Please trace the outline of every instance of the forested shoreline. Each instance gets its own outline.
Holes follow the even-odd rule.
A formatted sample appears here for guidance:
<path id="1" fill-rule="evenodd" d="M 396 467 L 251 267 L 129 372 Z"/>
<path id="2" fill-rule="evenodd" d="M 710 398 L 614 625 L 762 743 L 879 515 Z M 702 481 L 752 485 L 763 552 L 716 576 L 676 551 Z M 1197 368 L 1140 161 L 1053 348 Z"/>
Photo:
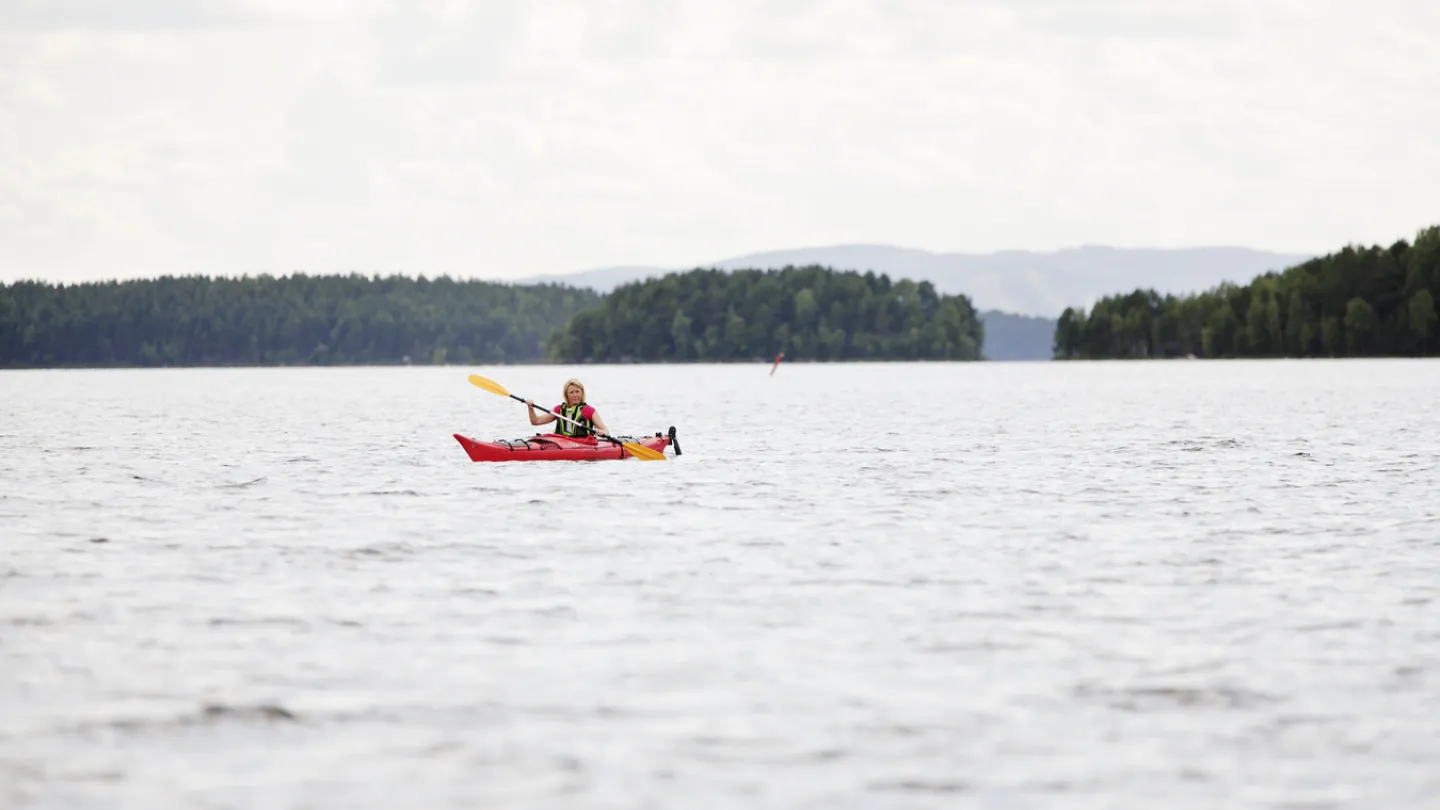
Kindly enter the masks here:
<path id="1" fill-rule="evenodd" d="M 1440 225 L 1420 230 L 1413 243 L 1402 239 L 1389 246 L 1350 246 L 1278 272 L 1267 273 L 1244 285 L 1223 285 L 1202 293 L 1187 296 L 1161 295 L 1152 289 L 1101 298 L 1089 310 L 1068 308 L 1056 323 L 1054 343 L 1055 359 L 1121 359 L 1183 357 L 1212 358 L 1428 356 L 1440 353 L 1440 326 L 1435 305 L 1440 297 Z"/>
<path id="2" fill-rule="evenodd" d="M 937 295 L 933 285 L 815 267 L 774 271 L 694 271 L 630 285 L 603 296 L 587 288 L 364 275 L 215 278 L 192 276 L 63 285 L 28 280 L 0 286 L 0 368 L 399 364 L 664 361 L 769 359 L 782 350 L 791 359 L 978 359 L 984 331 L 966 297 Z"/>
<path id="3" fill-rule="evenodd" d="M 547 354 L 556 361 L 639 361 L 644 362 L 729 361 L 771 358 L 783 351 L 788 360 L 980 360 L 984 329 L 967 296 L 938 294 L 931 282 L 893 281 L 886 275 L 807 266 L 770 270 L 731 270 L 699 269 L 631 283 L 613 290 L 599 306 L 582 311 L 547 342 Z"/>
<path id="4" fill-rule="evenodd" d="M 592 290 L 552 285 L 515 286 L 489 282 L 388 276 L 296 276 L 219 278 L 194 276 L 64 285 L 25 281 L 0 286 L 0 368 L 46 367 L 417 364 L 534 362 L 542 359 L 542 342 L 579 310 L 597 304 L 601 297 Z"/>
<path id="5" fill-rule="evenodd" d="M 693 270 L 626 284 L 604 295 L 584 287 L 351 274 L 223 277 L 191 276 L 72 284 L 24 281 L 0 285 L 0 368 L 589 362 L 712 362 L 769 360 L 782 351 L 793 361 L 918 360 L 979 360 L 985 355 L 985 324 L 967 296 L 940 294 L 931 283 L 818 266 L 775 269 Z M 1177 296 L 1142 289 L 1102 298 L 1089 308 L 1067 308 L 1054 325 L 1054 359 L 1420 356 L 1440 355 L 1440 225 L 1388 246 L 1350 246 L 1243 284 L 1225 284 L 1201 293 Z M 1004 339 L 1017 343 L 1036 324 L 1009 315 Z"/>

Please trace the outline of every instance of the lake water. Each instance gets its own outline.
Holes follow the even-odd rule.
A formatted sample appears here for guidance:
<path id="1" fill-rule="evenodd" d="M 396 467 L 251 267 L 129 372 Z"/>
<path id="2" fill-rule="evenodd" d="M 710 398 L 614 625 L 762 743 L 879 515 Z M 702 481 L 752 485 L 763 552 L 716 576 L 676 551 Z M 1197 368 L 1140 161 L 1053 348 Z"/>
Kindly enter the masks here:
<path id="1" fill-rule="evenodd" d="M 772 378 L 767 365 L 54 371 L 0 373 L 0 808 L 328 807 L 721 808 L 1421 808 L 1440 799 L 1440 361 L 782 365 Z M 683 455 L 663 462 L 472 464 L 450 434 L 513 438 L 533 433 L 520 404 L 468 385 L 472 371 L 550 405 L 573 373 L 615 433 L 678 430 Z"/>

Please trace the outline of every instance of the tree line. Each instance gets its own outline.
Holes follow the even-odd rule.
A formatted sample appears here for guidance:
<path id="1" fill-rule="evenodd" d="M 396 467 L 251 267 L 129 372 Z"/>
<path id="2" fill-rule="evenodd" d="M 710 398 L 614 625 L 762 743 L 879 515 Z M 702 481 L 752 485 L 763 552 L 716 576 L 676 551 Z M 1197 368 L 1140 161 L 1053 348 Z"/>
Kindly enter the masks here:
<path id="1" fill-rule="evenodd" d="M 398 364 L 526 362 L 543 359 L 543 341 L 578 311 L 596 304 L 601 297 L 592 290 L 553 285 L 518 286 L 477 281 L 353 275 L 320 276 L 300 275 L 217 278 L 194 276 L 62 285 L 27 280 L 0 286 L 0 367 Z"/>
<path id="2" fill-rule="evenodd" d="M 698 269 L 635 282 L 614 289 L 598 306 L 581 311 L 545 343 L 550 358 L 557 361 L 722 361 L 768 359 L 783 351 L 787 359 L 812 360 L 917 359 L 980 360 L 984 336 L 982 324 L 966 295 L 939 295 L 929 281 L 891 280 L 888 275 L 806 266 L 773 270 L 743 269 L 730 271 Z"/>
<path id="3" fill-rule="evenodd" d="M 1089 309 L 1066 308 L 1057 322 L 1054 334 L 1055 359 L 1143 358 L 1190 356 L 1206 358 L 1264 357 L 1427 356 L 1440 352 L 1440 330 L 1437 326 L 1436 300 L 1440 297 L 1440 225 L 1421 230 L 1412 243 L 1402 239 L 1389 246 L 1350 246 L 1280 271 L 1267 273 L 1244 285 L 1224 284 L 1205 292 L 1188 296 L 1160 295 L 1152 289 L 1102 298 Z"/>
<path id="4" fill-rule="evenodd" d="M 768 359 L 783 350 L 792 359 L 980 359 L 984 328 L 966 296 L 939 295 L 930 282 L 892 281 L 889 276 L 807 267 L 781 270 L 693 271 L 626 285 L 605 296 L 585 288 L 387 276 L 263 275 L 234 278 L 190 276 L 66 285 L 28 280 L 0 286 L 0 367 L 416 364 Z"/>

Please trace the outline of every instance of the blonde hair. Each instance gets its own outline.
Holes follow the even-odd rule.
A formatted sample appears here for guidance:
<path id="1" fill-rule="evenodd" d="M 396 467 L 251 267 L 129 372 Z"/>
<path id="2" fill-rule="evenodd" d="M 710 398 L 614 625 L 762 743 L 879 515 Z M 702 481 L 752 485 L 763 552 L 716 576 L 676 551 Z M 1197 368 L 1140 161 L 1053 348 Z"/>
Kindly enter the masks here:
<path id="1" fill-rule="evenodd" d="M 577 379 L 572 378 L 566 381 L 562 388 L 562 398 L 561 402 L 568 405 L 568 388 L 573 385 L 579 388 L 581 392 L 581 401 L 584 402 L 586 394 L 584 385 Z"/>

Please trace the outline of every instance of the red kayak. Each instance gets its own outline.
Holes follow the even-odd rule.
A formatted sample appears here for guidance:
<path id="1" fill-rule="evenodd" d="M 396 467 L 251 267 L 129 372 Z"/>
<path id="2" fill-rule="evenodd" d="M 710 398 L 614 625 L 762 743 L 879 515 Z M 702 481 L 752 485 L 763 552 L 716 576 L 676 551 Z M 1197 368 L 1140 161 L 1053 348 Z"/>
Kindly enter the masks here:
<path id="1" fill-rule="evenodd" d="M 453 434 L 473 462 L 556 460 L 601 460 L 630 458 L 631 454 L 620 444 L 592 437 L 574 438 L 553 434 L 539 434 L 526 438 L 485 442 L 475 440 L 460 434 Z M 675 455 L 681 455 L 673 426 L 668 435 L 658 433 L 648 437 L 619 436 L 614 438 L 648 447 L 663 453 L 666 448 L 673 445 Z"/>

